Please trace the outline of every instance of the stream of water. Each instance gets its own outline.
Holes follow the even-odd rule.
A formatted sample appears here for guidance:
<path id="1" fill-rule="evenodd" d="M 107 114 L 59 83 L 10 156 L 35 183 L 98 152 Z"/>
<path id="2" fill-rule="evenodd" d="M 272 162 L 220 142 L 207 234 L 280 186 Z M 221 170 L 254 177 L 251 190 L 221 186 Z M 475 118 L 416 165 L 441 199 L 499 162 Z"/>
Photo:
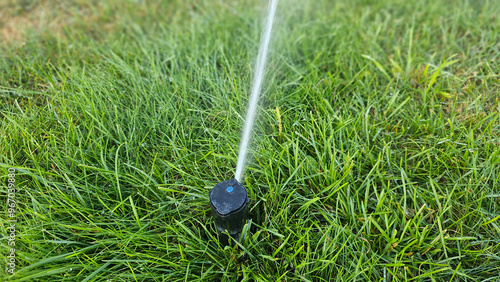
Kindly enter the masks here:
<path id="1" fill-rule="evenodd" d="M 238 159 L 235 176 L 236 180 L 240 181 L 244 170 L 250 137 L 256 115 L 258 98 L 261 91 L 263 79 L 265 71 L 265 67 L 269 44 L 271 36 L 271 32 L 274 20 L 278 0 L 270 0 L 269 9 L 260 44 L 254 75 L 251 91 L 250 100 L 245 121 L 242 137 L 239 149 Z"/>

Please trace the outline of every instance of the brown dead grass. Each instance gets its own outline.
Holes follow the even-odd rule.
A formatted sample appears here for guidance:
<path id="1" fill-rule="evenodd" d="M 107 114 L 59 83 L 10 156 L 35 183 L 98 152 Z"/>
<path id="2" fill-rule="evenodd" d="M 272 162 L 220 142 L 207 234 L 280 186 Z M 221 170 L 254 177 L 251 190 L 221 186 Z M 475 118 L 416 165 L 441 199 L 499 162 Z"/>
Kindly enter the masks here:
<path id="1" fill-rule="evenodd" d="M 5 0 L 0 4 L 0 38 L 4 43 L 23 42 L 28 30 L 38 30 L 47 27 L 54 32 L 59 32 L 61 26 L 58 22 L 57 18 L 52 17 L 53 13 L 57 10 L 58 6 L 52 7 L 56 9 L 51 9 L 49 4 L 46 0 L 31 4 L 27 1 Z"/>
<path id="2" fill-rule="evenodd" d="M 145 19 L 160 19 L 164 22 L 169 19 L 178 20 L 178 16 L 187 9 L 188 5 L 181 5 L 182 9 L 174 9 L 181 1 L 176 0 L 169 2 L 159 0 L 145 1 L 130 1 L 114 0 L 100 1 L 78 0 L 0 0 L 0 44 L 19 45 L 26 41 L 28 35 L 35 35 L 48 36 L 60 38 L 76 32 L 90 35 L 91 38 L 100 39 L 134 22 L 140 25 Z"/>
<path id="3" fill-rule="evenodd" d="M 78 0 L 69 0 L 65 1 L 55 0 L 43 0 L 39 1 L 25 0 L 4 0 L 0 2 L 0 38 L 1 42 L 9 44 L 20 44 L 25 41 L 29 32 L 42 35 L 50 35 L 56 37 L 63 37 L 66 30 L 78 30 L 91 33 L 96 31 L 107 32 L 113 31 L 114 23 L 126 5 L 122 5 L 117 1 L 107 1 L 106 6 L 98 2 L 94 3 L 90 1 Z"/>

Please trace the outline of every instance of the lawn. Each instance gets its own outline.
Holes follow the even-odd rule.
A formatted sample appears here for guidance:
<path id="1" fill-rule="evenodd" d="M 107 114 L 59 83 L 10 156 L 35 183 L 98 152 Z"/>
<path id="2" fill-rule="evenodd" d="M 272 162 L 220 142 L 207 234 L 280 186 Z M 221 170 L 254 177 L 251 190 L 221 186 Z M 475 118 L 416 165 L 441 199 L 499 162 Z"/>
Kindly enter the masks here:
<path id="1" fill-rule="evenodd" d="M 500 6 L 497 1 L 417 1 L 387 0 L 381 1 L 281 0 L 278 7 L 264 85 L 242 182 L 249 192 L 250 234 L 241 242 L 224 248 L 217 241 L 207 193 L 216 183 L 233 178 L 267 0 L 166 1 L 2 0 L 0 6 L 0 148 L 2 267 L 0 281 L 500 281 Z"/>

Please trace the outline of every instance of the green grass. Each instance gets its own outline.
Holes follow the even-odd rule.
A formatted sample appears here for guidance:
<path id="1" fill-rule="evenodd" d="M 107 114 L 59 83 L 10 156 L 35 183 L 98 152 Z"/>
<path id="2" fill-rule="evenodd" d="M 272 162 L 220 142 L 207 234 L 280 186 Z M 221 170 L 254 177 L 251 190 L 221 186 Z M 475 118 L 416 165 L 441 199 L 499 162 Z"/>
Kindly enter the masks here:
<path id="1" fill-rule="evenodd" d="M 130 1 L 109 0 L 94 7 L 75 0 L 67 4 L 50 1 L 68 20 L 53 33 L 50 25 L 27 29 L 23 41 L 0 42 L 0 113 L 0 178 L 7 184 L 9 166 L 17 169 L 16 275 L 1 272 L 0 281 L 498 281 L 500 277 L 500 11 L 496 1 L 302 1 L 282 0 L 279 6 L 265 84 L 244 179 L 250 197 L 251 233 L 243 243 L 224 248 L 216 242 L 207 192 L 217 183 L 233 177 L 266 1 Z M 9 253 L 5 230 L 0 245 L 2 255 Z M 1 186 L 2 207 L 7 210 L 7 187 Z M 7 229 L 7 213 L 2 211 L 2 231 Z"/>

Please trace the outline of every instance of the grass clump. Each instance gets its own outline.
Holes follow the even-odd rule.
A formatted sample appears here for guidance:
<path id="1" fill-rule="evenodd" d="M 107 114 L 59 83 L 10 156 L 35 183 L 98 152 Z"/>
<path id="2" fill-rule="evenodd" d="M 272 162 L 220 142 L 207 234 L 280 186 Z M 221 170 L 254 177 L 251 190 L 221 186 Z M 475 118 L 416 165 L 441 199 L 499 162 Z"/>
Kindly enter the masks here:
<path id="1" fill-rule="evenodd" d="M 251 148 L 251 157 L 244 178 L 250 198 L 251 234 L 241 244 L 224 248 L 216 243 L 207 193 L 216 183 L 233 177 L 241 130 L 266 1 L 241 1 L 233 3 L 188 1 L 121 2 L 109 0 L 98 10 L 76 0 L 72 6 L 92 14 L 95 22 L 73 19 L 50 34 L 52 26 L 16 35 L 16 39 L 1 45 L 0 71 L 1 118 L 0 137 L 2 179 L 7 183 L 9 166 L 16 168 L 17 202 L 16 274 L 1 273 L 2 281 L 332 281 L 496 281 L 500 272 L 500 219 L 499 29 L 498 6 L 493 2 L 437 1 L 433 3 L 413 3 L 395 0 L 379 2 L 283 1 L 279 5 L 266 82 Z M 0 245 L 3 254 L 11 248 L 4 239 Z M 6 207 L 7 189 L 4 185 L 1 198 Z M 99 23 L 111 23 L 108 29 L 98 29 Z"/>

